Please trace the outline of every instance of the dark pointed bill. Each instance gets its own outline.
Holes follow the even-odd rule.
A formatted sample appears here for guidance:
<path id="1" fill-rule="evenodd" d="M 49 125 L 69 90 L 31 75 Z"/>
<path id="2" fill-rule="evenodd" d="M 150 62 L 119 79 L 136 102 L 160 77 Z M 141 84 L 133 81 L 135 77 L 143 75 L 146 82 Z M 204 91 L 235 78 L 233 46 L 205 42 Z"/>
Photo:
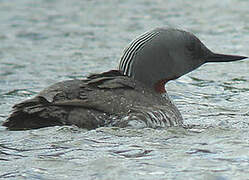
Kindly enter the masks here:
<path id="1" fill-rule="evenodd" d="M 206 62 L 228 62 L 240 60 L 247 58 L 249 58 L 244 56 L 233 55 L 219 54 L 213 53 L 213 54 L 209 56 L 206 60 Z"/>

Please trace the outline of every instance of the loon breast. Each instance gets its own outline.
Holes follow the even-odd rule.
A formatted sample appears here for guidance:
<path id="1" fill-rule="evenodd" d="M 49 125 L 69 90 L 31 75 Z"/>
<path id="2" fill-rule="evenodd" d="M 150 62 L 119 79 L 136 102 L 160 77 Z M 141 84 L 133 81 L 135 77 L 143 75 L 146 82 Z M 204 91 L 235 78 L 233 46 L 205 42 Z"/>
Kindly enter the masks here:
<path id="1" fill-rule="evenodd" d="M 82 128 L 91 129 L 103 126 L 130 127 L 137 128 L 151 127 L 152 128 L 175 126 L 182 125 L 182 118 L 180 113 L 167 96 L 163 97 L 147 87 L 131 78 L 123 75 L 118 71 L 113 70 L 105 73 L 92 75 L 86 79 L 80 80 L 73 80 L 57 83 L 40 92 L 36 97 L 25 101 L 14 106 L 13 112 L 3 125 L 8 127 L 11 130 L 31 129 L 59 125 L 75 125 Z"/>
<path id="2" fill-rule="evenodd" d="M 170 103 L 167 105 L 172 106 L 166 109 L 165 106 L 160 106 L 144 107 L 138 106 L 134 108 L 131 109 L 131 113 L 121 119 L 121 123 L 125 123 L 125 127 L 142 128 L 147 128 L 145 127 L 154 128 L 165 128 L 175 126 L 182 126 L 183 123 L 181 115 L 174 105 Z"/>

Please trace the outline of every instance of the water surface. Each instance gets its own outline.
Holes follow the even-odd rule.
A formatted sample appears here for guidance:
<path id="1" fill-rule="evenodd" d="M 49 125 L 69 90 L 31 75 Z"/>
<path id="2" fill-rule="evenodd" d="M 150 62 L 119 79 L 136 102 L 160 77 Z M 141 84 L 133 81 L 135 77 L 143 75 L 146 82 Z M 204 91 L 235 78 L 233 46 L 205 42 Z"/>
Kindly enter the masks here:
<path id="1" fill-rule="evenodd" d="M 185 124 L 197 125 L 195 129 L 187 130 L 180 128 L 170 128 L 166 130 L 159 130 L 147 129 L 138 130 L 114 128 L 100 128 L 96 130 L 88 131 L 74 127 L 52 127 L 35 130 L 12 132 L 0 126 L 0 179 L 124 179 L 244 179 L 249 179 L 249 64 L 248 60 L 238 62 L 214 64 L 207 64 L 195 71 L 167 85 L 168 92 L 182 113 Z M 140 34 L 155 27 L 167 26 L 180 28 L 194 33 L 211 49 L 218 52 L 242 55 L 249 55 L 249 15 L 248 11 L 249 2 L 244 0 L 222 1 L 211 0 L 207 1 L 172 1 L 156 0 L 150 1 L 114 0 L 98 1 L 34 0 L 12 1 L 0 0 L 0 122 L 4 121 L 8 115 L 12 105 L 35 95 L 44 88 L 56 82 L 69 79 L 82 78 L 88 74 L 109 70 L 117 67 L 123 48 L 133 39 Z"/>

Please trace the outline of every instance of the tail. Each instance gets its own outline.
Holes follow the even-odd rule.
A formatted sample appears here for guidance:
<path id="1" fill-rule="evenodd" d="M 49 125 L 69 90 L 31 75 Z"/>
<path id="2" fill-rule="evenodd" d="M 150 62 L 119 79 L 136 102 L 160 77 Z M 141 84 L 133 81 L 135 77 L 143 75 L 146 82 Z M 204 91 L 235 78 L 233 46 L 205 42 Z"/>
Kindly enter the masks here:
<path id="1" fill-rule="evenodd" d="M 21 130 L 34 129 L 51 126 L 64 125 L 65 121 L 61 121 L 66 118 L 62 116 L 66 114 L 65 109 L 59 108 L 61 107 L 50 106 L 50 103 L 44 98 L 39 96 L 35 97 L 35 98 L 27 100 L 13 106 L 13 110 L 11 114 L 3 124 L 3 126 L 5 126 L 10 130 Z"/>

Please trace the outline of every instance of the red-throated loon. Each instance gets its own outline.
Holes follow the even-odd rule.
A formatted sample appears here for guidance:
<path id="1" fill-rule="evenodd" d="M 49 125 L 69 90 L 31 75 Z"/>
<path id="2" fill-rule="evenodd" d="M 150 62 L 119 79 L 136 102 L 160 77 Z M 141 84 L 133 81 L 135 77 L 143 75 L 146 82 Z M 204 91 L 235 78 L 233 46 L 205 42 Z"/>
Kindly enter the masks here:
<path id="1" fill-rule="evenodd" d="M 167 28 L 157 28 L 136 38 L 125 50 L 121 58 L 119 66 L 119 70 L 113 70 L 99 74 L 91 75 L 85 79 L 63 81 L 50 86 L 33 98 L 14 105 L 12 114 L 8 118 L 2 125 L 11 130 L 18 130 L 38 128 L 60 125 L 75 125 L 82 128 L 91 129 L 103 126 L 131 127 L 138 128 L 149 127 L 151 128 L 175 126 L 183 126 L 183 120 L 179 111 L 169 98 L 165 90 L 165 85 L 169 80 L 173 80 L 197 68 L 203 64 L 209 62 L 226 62 L 240 60 L 248 57 L 233 55 L 227 55 L 214 53 L 207 48 L 197 37 L 190 33 L 182 30 Z"/>

